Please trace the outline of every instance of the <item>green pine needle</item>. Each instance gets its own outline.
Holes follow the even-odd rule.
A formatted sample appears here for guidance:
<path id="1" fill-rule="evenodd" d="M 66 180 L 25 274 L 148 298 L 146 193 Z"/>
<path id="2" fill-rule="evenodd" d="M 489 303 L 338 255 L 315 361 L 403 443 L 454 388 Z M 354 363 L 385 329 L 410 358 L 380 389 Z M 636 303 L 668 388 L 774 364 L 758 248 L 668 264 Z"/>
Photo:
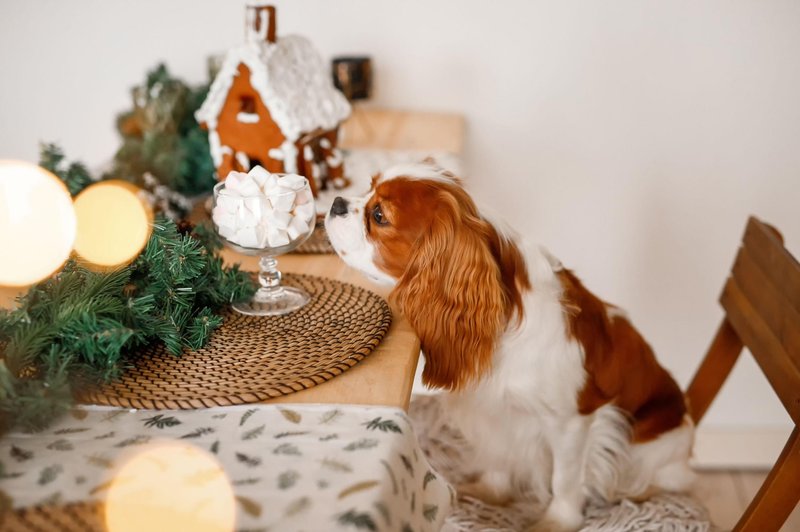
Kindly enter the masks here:
<path id="1" fill-rule="evenodd" d="M 70 260 L 58 274 L 32 287 L 21 299 L 17 309 L 0 313 L 0 350 L 0 431 L 15 426 L 30 430 L 41 429 L 72 406 L 72 388 L 117 378 L 128 366 L 130 357 L 142 345 L 161 342 L 171 354 L 179 356 L 184 349 L 200 350 L 223 321 L 215 312 L 228 303 L 249 298 L 256 291 L 252 277 L 236 268 L 224 269 L 221 260 L 202 239 L 180 234 L 173 222 L 160 218 L 154 223 L 152 235 L 143 252 L 131 265 L 108 273 L 93 272 Z M 55 166 L 60 163 L 60 152 L 52 151 L 47 154 Z"/>
<path id="2" fill-rule="evenodd" d="M 74 162 L 68 166 L 66 166 L 64 153 L 57 145 L 44 143 L 40 145 L 40 165 L 61 179 L 65 184 L 73 196 L 77 194 L 87 186 L 93 182 L 87 168 L 81 162 Z"/>
<path id="3" fill-rule="evenodd" d="M 172 76 L 164 64 L 160 64 L 147 73 L 143 84 L 134 88 L 135 101 L 132 109 L 121 114 L 117 119 L 117 128 L 122 138 L 122 145 L 115 155 L 112 169 L 109 175 L 141 184 L 143 174 L 150 173 L 164 185 L 183 194 L 191 196 L 209 192 L 216 182 L 215 175 L 216 170 L 210 155 L 207 132 L 201 129 L 193 115 L 205 99 L 209 85 L 191 87 L 182 80 Z"/>

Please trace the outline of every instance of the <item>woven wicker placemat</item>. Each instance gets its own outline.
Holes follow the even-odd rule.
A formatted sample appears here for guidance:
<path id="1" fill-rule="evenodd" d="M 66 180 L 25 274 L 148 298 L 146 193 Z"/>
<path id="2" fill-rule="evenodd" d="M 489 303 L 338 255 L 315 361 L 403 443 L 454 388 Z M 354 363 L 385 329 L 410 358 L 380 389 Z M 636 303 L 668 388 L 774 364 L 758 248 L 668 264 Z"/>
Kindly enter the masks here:
<path id="1" fill-rule="evenodd" d="M 79 397 L 80 402 L 135 408 L 160 409 L 183 409 L 233 405 L 261 401 L 309 388 L 335 377 L 362 360 L 380 343 L 392 321 L 391 311 L 383 299 L 370 291 L 350 284 L 310 275 L 284 274 L 284 283 L 302 287 L 312 295 L 311 303 L 294 312 L 281 317 L 249 317 L 228 310 L 224 314 L 224 324 L 213 335 L 208 345 L 197 351 L 186 351 L 179 357 L 171 355 L 160 345 L 145 348 L 132 359 L 133 366 L 119 379 L 102 387 L 85 391 Z"/>
<path id="2" fill-rule="evenodd" d="M 329 254 L 336 253 L 330 242 L 323 222 L 318 222 L 313 233 L 306 241 L 293 251 L 293 253 L 304 254 Z"/>

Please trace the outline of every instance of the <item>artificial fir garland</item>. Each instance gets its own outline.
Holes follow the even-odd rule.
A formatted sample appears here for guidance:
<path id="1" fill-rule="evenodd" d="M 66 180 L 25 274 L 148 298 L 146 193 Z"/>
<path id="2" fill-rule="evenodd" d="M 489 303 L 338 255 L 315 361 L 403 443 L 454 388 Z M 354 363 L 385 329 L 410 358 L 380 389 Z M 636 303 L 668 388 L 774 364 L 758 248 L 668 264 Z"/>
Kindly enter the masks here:
<path id="1" fill-rule="evenodd" d="M 132 182 L 145 190 L 154 204 L 169 217 L 176 219 L 188 213 L 190 206 L 184 196 L 196 196 L 209 193 L 217 181 L 215 175 L 216 170 L 210 154 L 207 132 L 202 129 L 193 115 L 206 97 L 211 82 L 194 87 L 171 75 L 164 64 L 159 64 L 146 74 L 145 82 L 132 89 L 133 108 L 118 115 L 116 125 L 123 143 L 114 156 L 110 170 L 100 179 L 120 179 Z M 42 144 L 40 152 L 40 165 L 62 179 L 73 196 L 94 181 L 84 164 L 78 162 L 66 163 L 64 153 L 55 144 Z M 208 72 L 211 77 L 216 73 Z"/>
<path id="2" fill-rule="evenodd" d="M 112 379 L 125 371 L 127 358 L 137 347 L 160 341 L 177 357 L 184 349 L 200 349 L 223 320 L 215 311 L 226 304 L 252 297 L 256 286 L 250 276 L 234 267 L 226 270 L 216 252 L 221 247 L 217 238 L 206 226 L 179 229 L 172 221 L 159 217 L 144 251 L 132 264 L 112 272 L 96 273 L 71 259 L 59 273 L 29 289 L 13 312 L 0 309 L 0 433 L 14 426 L 30 430 L 40 429 L 72 406 L 73 389 Z M 173 217 L 186 210 L 186 201 L 178 192 L 191 195 L 207 193 L 216 182 L 206 134 L 198 125 L 193 114 L 205 98 L 209 85 L 192 87 L 171 76 L 163 64 L 148 73 L 144 84 L 133 89 L 134 108 L 118 117 L 117 126 L 124 142 L 114 157 L 111 171 L 101 178 L 130 180 L 148 192 L 156 210 Z M 96 181 L 81 162 L 67 163 L 61 149 L 53 144 L 43 144 L 39 164 L 60 178 L 73 196 Z"/>
<path id="3" fill-rule="evenodd" d="M 154 225 L 152 236 L 142 253 L 131 265 L 109 273 L 96 273 L 71 260 L 58 274 L 33 287 L 21 298 L 19 308 L 0 313 L 0 431 L 15 426 L 30 430 L 40 429 L 71 407 L 74 387 L 115 378 L 125 370 L 127 358 L 136 348 L 151 342 L 163 342 L 169 351 L 178 357 L 184 348 L 199 349 L 223 320 L 215 311 L 226 304 L 251 297 L 255 290 L 253 279 L 236 267 L 224 269 L 220 258 L 213 253 L 219 248 L 210 231 L 198 228 L 192 233 L 181 234 L 173 222 L 160 218 Z"/>
<path id="4" fill-rule="evenodd" d="M 54 144 L 42 144 L 40 147 L 40 156 L 39 165 L 52 173 L 58 177 L 64 182 L 72 196 L 75 196 L 94 181 L 85 165 L 83 163 L 75 161 L 68 165 L 65 160 L 65 156 L 60 147 Z"/>
<path id="5" fill-rule="evenodd" d="M 40 154 L 39 165 L 60 178 L 66 185 L 71 195 L 75 196 L 88 186 L 96 181 L 83 163 L 77 161 L 67 164 L 64 153 L 58 145 L 50 143 L 43 143 L 40 147 Z M 164 185 L 154 176 L 147 171 L 137 182 L 141 189 L 141 198 L 149 203 L 153 210 L 173 220 L 180 220 L 189 213 L 192 207 L 191 201 L 180 193 Z M 117 179 L 112 174 L 106 174 L 100 179 Z"/>
<path id="6" fill-rule="evenodd" d="M 146 174 L 152 175 L 168 188 L 189 196 L 208 193 L 216 182 L 214 165 L 210 153 L 207 132 L 201 129 L 194 117 L 195 112 L 205 99 L 210 84 L 193 87 L 171 75 L 165 65 L 160 64 L 147 73 L 144 84 L 132 88 L 133 108 L 117 117 L 117 128 L 122 138 L 122 145 L 115 155 L 112 168 L 108 177 L 129 180 L 141 186 L 147 186 L 142 180 Z"/>

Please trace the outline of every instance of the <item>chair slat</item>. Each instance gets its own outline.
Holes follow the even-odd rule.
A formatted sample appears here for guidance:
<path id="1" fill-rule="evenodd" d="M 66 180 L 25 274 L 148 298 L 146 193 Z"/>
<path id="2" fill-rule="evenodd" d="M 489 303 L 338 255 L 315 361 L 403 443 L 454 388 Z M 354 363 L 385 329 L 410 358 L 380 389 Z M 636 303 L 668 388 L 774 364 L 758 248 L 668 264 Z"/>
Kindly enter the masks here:
<path id="1" fill-rule="evenodd" d="M 728 320 L 723 320 L 701 364 L 685 393 L 689 412 L 696 425 L 702 418 L 721 388 L 739 357 L 743 347 L 742 342 Z"/>
<path id="2" fill-rule="evenodd" d="M 784 247 L 779 232 L 771 226 L 751 216 L 748 222 L 743 239 L 743 245 L 750 253 L 752 257 L 761 269 L 774 285 L 779 287 L 784 297 L 795 310 L 800 312 L 800 265 L 794 257 Z"/>
<path id="3" fill-rule="evenodd" d="M 759 267 L 755 258 L 746 246 L 739 250 L 732 272 L 733 278 L 754 309 L 769 327 L 797 368 L 800 368 L 800 313 L 785 296 L 781 286 L 775 284 L 775 279 L 771 279 L 768 272 Z"/>
<path id="4" fill-rule="evenodd" d="M 800 423 L 800 372 L 788 355 L 779 341 L 743 293 L 734 278 L 729 278 L 723 291 L 720 301 L 727 313 L 727 317 L 743 342 L 749 349 L 770 383 L 795 424 Z"/>
<path id="5" fill-rule="evenodd" d="M 800 499 L 800 429 L 795 427 L 780 456 L 758 492 L 733 530 L 737 532 L 750 532 L 777 531 L 784 523 Z"/>

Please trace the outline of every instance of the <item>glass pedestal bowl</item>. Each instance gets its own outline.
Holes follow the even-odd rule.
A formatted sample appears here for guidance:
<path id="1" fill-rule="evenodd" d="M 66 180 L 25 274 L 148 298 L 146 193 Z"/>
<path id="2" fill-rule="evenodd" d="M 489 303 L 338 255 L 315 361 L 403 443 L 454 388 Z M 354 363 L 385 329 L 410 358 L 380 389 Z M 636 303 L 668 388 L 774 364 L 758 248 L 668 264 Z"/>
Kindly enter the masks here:
<path id="1" fill-rule="evenodd" d="M 288 191 L 284 188 L 273 194 L 260 192 L 246 195 L 227 189 L 225 181 L 214 186 L 212 216 L 213 227 L 226 246 L 242 254 L 260 257 L 258 279 L 260 286 L 251 300 L 232 304 L 233 309 L 240 313 L 255 316 L 271 316 L 287 314 L 306 305 L 310 299 L 309 294 L 301 289 L 282 285 L 282 273 L 278 270 L 276 257 L 291 251 L 304 242 L 313 232 L 316 219 L 313 196 L 307 181 L 304 177 L 304 187 Z M 276 174 L 278 179 L 284 176 Z"/>

